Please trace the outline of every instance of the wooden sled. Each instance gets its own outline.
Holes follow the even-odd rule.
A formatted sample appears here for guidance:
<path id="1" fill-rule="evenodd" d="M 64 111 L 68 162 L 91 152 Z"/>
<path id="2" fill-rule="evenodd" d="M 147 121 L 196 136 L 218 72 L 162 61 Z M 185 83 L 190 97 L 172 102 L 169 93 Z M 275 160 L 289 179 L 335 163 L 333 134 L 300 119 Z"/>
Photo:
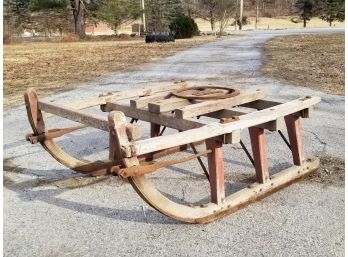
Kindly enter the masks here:
<path id="1" fill-rule="evenodd" d="M 320 102 L 320 97 L 307 96 L 286 103 L 264 100 L 265 95 L 261 90 L 246 93 L 233 89 L 218 87 L 192 87 L 184 82 L 174 84 L 134 90 L 104 95 L 76 103 L 67 107 L 38 99 L 35 89 L 29 89 L 24 96 L 29 120 L 33 132 L 25 137 L 32 143 L 40 143 L 58 162 L 75 171 L 94 176 L 112 174 L 127 178 L 137 193 L 152 207 L 165 215 L 184 222 L 193 223 L 206 223 L 231 213 L 284 187 L 305 176 L 319 167 L 319 159 L 304 159 L 300 127 L 300 118 L 308 118 L 312 113 L 314 105 Z M 211 202 L 198 206 L 179 204 L 169 199 L 158 190 L 147 177 L 149 173 L 158 172 L 160 168 L 187 161 L 197 158 L 210 183 Z M 55 138 L 85 127 L 92 127 L 109 132 L 109 159 L 91 162 L 79 160 L 66 153 L 54 142 Z M 255 168 L 256 182 L 237 192 L 226 196 L 224 186 L 223 144 L 241 144 Z M 271 176 L 269 175 L 266 148 L 265 130 L 279 133 L 291 150 L 294 165 Z M 76 127 L 60 129 L 46 129 L 42 112 L 50 113 L 83 124 Z M 138 120 L 149 122 L 151 127 L 151 138 L 140 139 L 140 130 L 134 122 Z M 240 138 L 240 131 L 248 128 L 253 154 L 249 154 Z M 89 114 L 83 109 L 99 105 L 102 111 L 109 112 L 108 119 Z M 190 147 L 195 154 L 181 159 L 175 158 L 175 152 L 182 151 Z M 281 119 L 285 121 L 289 142 L 280 130 Z M 163 135 L 165 127 L 176 129 L 178 133 Z M 194 146 L 204 143 L 207 150 L 198 152 Z M 205 123 L 198 118 L 202 116 L 213 118 L 213 122 Z M 172 156 L 169 161 L 155 161 L 159 156 Z M 208 170 L 204 166 L 201 156 L 208 156 Z M 249 112 L 241 112 L 239 107 L 249 108 Z M 128 123 L 125 118 L 129 116 L 132 120 Z"/>

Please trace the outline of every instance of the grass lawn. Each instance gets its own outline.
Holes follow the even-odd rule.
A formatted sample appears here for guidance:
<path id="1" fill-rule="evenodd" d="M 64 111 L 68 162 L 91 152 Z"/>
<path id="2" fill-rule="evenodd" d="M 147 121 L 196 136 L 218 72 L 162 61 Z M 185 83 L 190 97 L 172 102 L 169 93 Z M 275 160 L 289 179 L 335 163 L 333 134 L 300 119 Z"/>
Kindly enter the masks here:
<path id="1" fill-rule="evenodd" d="M 218 38 L 205 36 L 188 39 L 178 40 L 174 43 L 161 43 L 146 44 L 143 40 L 121 41 L 83 42 L 59 43 L 45 42 L 27 43 L 8 45 L 4 45 L 4 108 L 8 107 L 23 104 L 23 94 L 28 87 L 33 87 L 37 88 L 41 95 L 44 96 L 71 89 L 81 83 L 115 72 L 128 70 L 134 66 L 153 61 L 163 57 L 171 55 L 178 51 L 205 43 L 217 40 Z"/>
<path id="2" fill-rule="evenodd" d="M 271 76 L 281 81 L 295 85 L 308 87 L 331 94 L 344 95 L 344 32 L 324 35 L 306 35 L 278 37 L 272 39 L 266 43 L 264 51 L 264 63 L 263 70 L 264 74 Z"/>

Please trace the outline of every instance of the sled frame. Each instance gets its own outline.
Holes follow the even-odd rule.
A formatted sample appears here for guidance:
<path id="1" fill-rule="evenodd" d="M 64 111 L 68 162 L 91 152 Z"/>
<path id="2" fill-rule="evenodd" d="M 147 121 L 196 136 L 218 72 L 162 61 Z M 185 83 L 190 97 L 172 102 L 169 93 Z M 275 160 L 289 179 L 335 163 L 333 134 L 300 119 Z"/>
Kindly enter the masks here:
<path id="1" fill-rule="evenodd" d="M 265 100 L 265 94 L 260 90 L 245 92 L 231 98 L 201 101 L 194 101 L 173 96 L 171 92 L 193 86 L 183 82 L 103 95 L 66 106 L 39 99 L 34 89 L 28 89 L 24 96 L 28 117 L 33 133 L 25 137 L 32 143 L 40 143 L 58 162 L 75 171 L 94 176 L 112 174 L 125 176 L 137 193 L 151 206 L 165 215 L 184 222 L 193 223 L 205 223 L 218 219 L 268 195 L 308 175 L 319 167 L 319 159 L 305 159 L 301 134 L 301 118 L 309 118 L 312 114 L 314 105 L 320 102 L 320 97 L 306 96 L 285 103 Z M 210 183 L 211 199 L 209 203 L 198 206 L 178 204 L 172 201 L 159 192 L 147 177 L 147 173 L 155 172 L 158 167 L 164 167 L 166 163 L 150 163 L 159 157 L 169 155 L 192 147 L 196 155 L 192 156 L 200 161 L 200 156 L 206 155 L 208 159 L 207 177 Z M 225 196 L 224 178 L 223 145 L 228 144 L 240 144 L 240 131 L 248 128 L 251 144 L 252 156 L 255 172 L 256 182 L 241 190 L 230 195 Z M 84 127 L 92 127 L 109 132 L 109 159 L 91 162 L 77 159 L 67 153 L 54 142 L 55 138 Z M 270 176 L 267 158 L 265 131 L 278 132 L 281 128 L 283 119 L 287 129 L 293 165 Z M 78 127 L 46 130 L 43 112 L 62 117 L 83 124 Z M 141 139 L 139 129 L 134 122 L 138 120 L 150 123 L 151 133 L 150 138 Z M 85 109 L 98 105 L 103 112 L 108 112 L 108 118 L 89 114 Z M 206 153 L 197 153 L 194 146 L 202 143 L 206 145 Z M 176 134 L 163 135 L 163 131 L 167 127 L 179 130 Z M 213 118 L 212 122 L 207 123 L 198 118 L 202 116 Z M 239 107 L 248 108 L 248 112 L 241 111 Z M 132 124 L 126 121 L 126 117 L 132 118 Z"/>

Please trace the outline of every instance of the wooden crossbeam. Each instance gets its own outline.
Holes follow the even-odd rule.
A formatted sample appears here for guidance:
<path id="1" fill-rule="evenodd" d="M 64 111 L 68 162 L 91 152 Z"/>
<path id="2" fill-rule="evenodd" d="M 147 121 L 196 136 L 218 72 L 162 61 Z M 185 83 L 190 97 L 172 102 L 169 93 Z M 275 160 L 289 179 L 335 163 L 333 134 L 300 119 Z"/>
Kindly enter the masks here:
<path id="1" fill-rule="evenodd" d="M 148 110 L 153 113 L 159 113 L 168 112 L 176 109 L 177 108 L 185 106 L 191 104 L 189 100 L 181 98 L 173 97 L 170 98 L 161 100 L 151 103 L 148 104 Z"/>
<path id="2" fill-rule="evenodd" d="M 192 129 L 173 135 L 167 135 L 156 138 L 147 139 L 134 142 L 132 146 L 134 148 L 133 152 L 139 155 L 148 153 L 176 146 L 187 144 L 230 133 L 235 133 L 243 129 L 259 125 L 293 113 L 296 113 L 313 105 L 320 102 L 321 97 L 312 97 L 310 98 L 301 98 L 269 108 L 259 111 L 246 114 L 243 119 L 238 121 L 224 124 L 216 123 L 209 124 L 196 129 Z"/>
<path id="3" fill-rule="evenodd" d="M 204 116 L 205 116 L 218 119 L 224 118 L 228 118 L 236 116 L 238 116 L 239 119 L 244 119 L 244 116 L 242 116 L 247 114 L 248 113 L 229 109 L 224 109 L 218 111 L 206 114 L 201 115 Z M 270 121 L 263 124 L 260 124 L 256 126 L 256 127 L 269 130 L 270 131 L 277 131 L 281 129 L 283 124 L 282 123 L 282 118 L 277 118 L 276 120 Z"/>
<path id="4" fill-rule="evenodd" d="M 241 94 L 237 96 L 230 98 L 215 100 L 206 101 L 186 106 L 175 110 L 175 116 L 178 118 L 183 119 L 191 117 L 199 116 L 199 115 L 216 111 L 236 106 L 263 98 L 266 95 L 261 91 L 254 91 L 256 92 Z"/>
<path id="5" fill-rule="evenodd" d="M 176 82 L 169 84 L 168 83 L 157 86 L 149 88 L 143 88 L 131 90 L 103 94 L 99 96 L 75 102 L 71 104 L 67 105 L 67 107 L 79 110 L 99 105 L 105 104 L 107 100 L 111 100 L 115 101 L 124 99 L 128 99 L 134 97 L 148 96 L 152 94 L 168 91 L 179 88 L 188 87 L 188 84 L 183 81 L 181 82 Z"/>
<path id="6" fill-rule="evenodd" d="M 145 121 L 175 129 L 183 131 L 196 128 L 206 125 L 196 121 L 178 119 L 172 116 L 165 114 L 157 114 L 146 111 L 148 110 L 137 109 L 127 106 L 112 102 L 108 102 L 102 106 L 102 110 L 106 112 L 115 111 L 120 111 L 124 113 L 128 117 L 129 117 Z"/>
<path id="7" fill-rule="evenodd" d="M 164 93 L 153 95 L 141 97 L 137 99 L 134 99 L 130 100 L 130 106 L 133 108 L 138 108 L 138 109 L 142 108 L 147 107 L 148 103 L 153 102 L 167 98 L 169 95 L 170 97 L 170 92 L 166 92 L 168 93 Z"/>
<path id="8" fill-rule="evenodd" d="M 53 104 L 45 101 L 39 101 L 38 104 L 40 110 L 59 116 L 67 119 L 87 125 L 92 127 L 106 131 L 109 131 L 109 127 L 107 119 L 101 116 L 91 115 L 79 110 L 74 109 L 65 107 L 57 104 Z"/>

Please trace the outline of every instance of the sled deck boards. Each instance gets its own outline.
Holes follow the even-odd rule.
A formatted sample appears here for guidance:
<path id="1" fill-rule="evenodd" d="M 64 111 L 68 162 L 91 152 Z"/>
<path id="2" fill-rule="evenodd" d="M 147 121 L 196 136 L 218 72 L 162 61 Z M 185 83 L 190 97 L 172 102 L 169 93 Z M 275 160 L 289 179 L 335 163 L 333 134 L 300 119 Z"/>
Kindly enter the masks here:
<path id="1" fill-rule="evenodd" d="M 103 112 L 120 111 L 128 117 L 175 129 L 183 132 L 174 134 L 132 142 L 133 151 L 137 156 L 165 149 L 226 135 L 231 135 L 230 143 L 239 142 L 239 136 L 240 130 L 253 127 L 275 131 L 279 130 L 286 115 L 300 116 L 304 118 L 309 117 L 314 105 L 320 101 L 320 97 L 304 97 L 289 102 L 283 103 L 262 99 L 266 95 L 260 90 L 243 93 L 231 98 L 203 101 L 193 101 L 172 96 L 170 92 L 177 89 L 188 88 L 188 83 L 178 83 L 171 86 L 161 86 L 150 89 L 143 89 L 117 93 L 111 96 L 102 97 L 104 102 L 101 106 Z M 89 114 L 82 110 L 65 107 L 61 105 L 44 101 L 38 101 L 40 110 L 102 130 L 108 131 L 109 127 L 107 119 L 101 116 Z M 199 120 L 199 116 L 205 116 L 216 119 L 208 124 Z M 252 112 L 243 112 L 238 110 L 238 106 L 253 108 Z M 95 104 L 93 98 L 91 103 Z"/>
<path id="2" fill-rule="evenodd" d="M 245 114 L 246 115 L 239 116 L 240 119 L 236 121 L 224 124 L 216 122 L 197 128 L 186 131 L 173 135 L 169 135 L 156 138 L 151 138 L 136 142 L 134 144 L 137 154 L 143 154 L 154 151 L 198 141 L 230 133 L 237 132 L 243 129 L 266 123 L 291 114 L 297 113 L 321 101 L 319 97 L 312 97 L 304 99 L 302 98 L 282 104 L 266 109 Z"/>

